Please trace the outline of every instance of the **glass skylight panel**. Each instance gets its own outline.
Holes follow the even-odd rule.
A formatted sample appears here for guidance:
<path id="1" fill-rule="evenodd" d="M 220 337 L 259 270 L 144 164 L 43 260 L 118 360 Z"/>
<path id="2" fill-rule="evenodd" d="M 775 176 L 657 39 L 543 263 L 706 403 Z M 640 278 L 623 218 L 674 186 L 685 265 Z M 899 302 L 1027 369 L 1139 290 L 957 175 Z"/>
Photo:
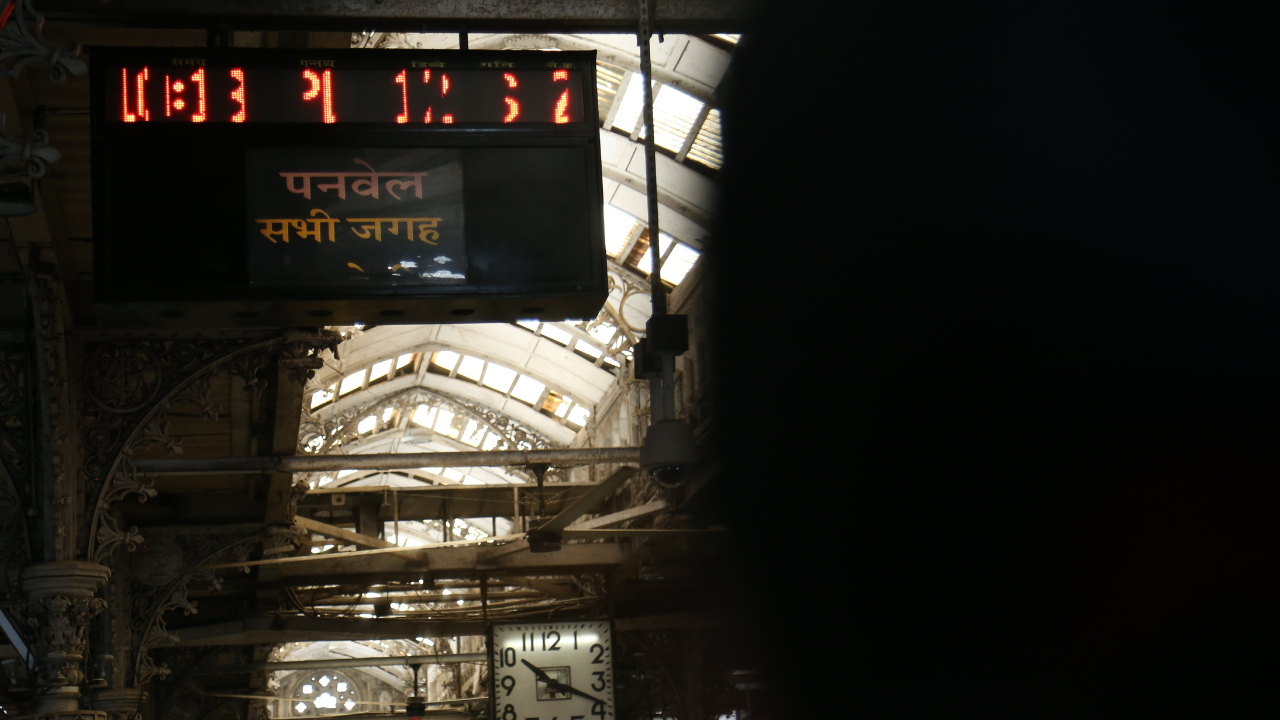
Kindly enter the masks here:
<path id="1" fill-rule="evenodd" d="M 487 451 L 492 450 L 501 442 L 501 437 L 494 433 L 490 432 L 486 434 L 484 441 L 481 446 L 481 449 Z"/>
<path id="2" fill-rule="evenodd" d="M 394 407 L 389 406 L 384 408 L 382 415 L 382 421 L 385 423 L 389 422 L 395 411 Z"/>
<path id="3" fill-rule="evenodd" d="M 376 427 L 377 421 L 377 417 L 371 415 L 361 420 L 358 425 L 357 428 L 358 433 L 363 434 L 371 431 Z"/>
<path id="4" fill-rule="evenodd" d="M 445 350 L 433 353 L 431 360 L 432 363 L 448 370 L 452 370 L 458 361 L 460 356 L 454 352 Z"/>
<path id="5" fill-rule="evenodd" d="M 344 395 L 354 390 L 360 389 L 363 385 L 365 377 L 367 373 L 367 369 L 362 369 L 343 379 L 339 389 L 339 395 Z"/>
<path id="6" fill-rule="evenodd" d="M 565 396 L 555 410 L 555 416 L 562 418 L 566 415 L 570 408 L 571 403 L 571 399 Z"/>
<path id="7" fill-rule="evenodd" d="M 444 468 L 443 472 L 443 476 L 454 481 L 461 481 L 465 474 L 455 468 Z"/>
<path id="8" fill-rule="evenodd" d="M 633 216 L 609 204 L 604 204 L 603 209 L 606 252 L 609 256 L 616 257 L 622 249 L 639 221 Z"/>
<path id="9" fill-rule="evenodd" d="M 703 103 L 695 98 L 670 86 L 663 86 L 662 91 L 654 98 L 654 124 L 656 128 L 655 144 L 675 152 L 679 151 L 702 109 Z"/>
<path id="10" fill-rule="evenodd" d="M 334 386 L 330 386 L 329 388 L 319 390 L 313 393 L 310 406 L 312 409 L 316 408 L 333 399 L 334 397 Z"/>
<path id="11" fill-rule="evenodd" d="M 540 331 L 542 335 L 566 346 L 572 341 L 573 335 L 569 332 L 551 323 L 544 323 Z"/>
<path id="12" fill-rule="evenodd" d="M 395 368 L 398 370 L 412 363 L 414 355 L 413 353 L 407 353 L 399 356 L 396 360 Z"/>
<path id="13" fill-rule="evenodd" d="M 588 355 L 594 358 L 599 358 L 604 352 L 594 345 L 584 340 L 578 340 L 575 345 L 575 349 Z"/>
<path id="14" fill-rule="evenodd" d="M 511 392 L 511 396 L 527 403 L 532 404 L 538 400 L 546 386 L 542 383 L 527 376 L 521 375 Z"/>
<path id="15" fill-rule="evenodd" d="M 713 36 L 734 44 L 738 43 L 741 36 L 738 34 L 722 34 L 718 33 Z"/>
<path id="16" fill-rule="evenodd" d="M 540 321 L 534 320 L 518 320 L 516 324 L 536 333 L 537 332 Z"/>
<path id="17" fill-rule="evenodd" d="M 474 381 L 479 382 L 481 378 L 484 364 L 484 360 L 470 356 L 464 356 L 458 366 L 457 375 Z"/>
<path id="18" fill-rule="evenodd" d="M 716 109 L 711 109 L 708 114 L 686 157 L 714 169 L 720 169 L 724 161 L 723 147 L 721 134 L 720 111 Z"/>
<path id="19" fill-rule="evenodd" d="M 453 430 L 452 423 L 455 414 L 449 410 L 441 408 L 438 413 L 436 421 L 434 425 L 434 430 L 440 433 L 448 435 L 452 433 L 455 438 L 457 430 Z"/>
<path id="20" fill-rule="evenodd" d="M 436 412 L 436 408 L 429 408 L 424 405 L 419 405 L 415 410 L 411 418 L 412 421 L 420 426 L 430 428 L 435 418 Z"/>
<path id="21" fill-rule="evenodd" d="M 485 485 L 484 481 L 468 476 L 463 479 L 463 484 L 468 485 Z"/>
<path id="22" fill-rule="evenodd" d="M 391 372 L 392 361 L 390 358 L 376 363 L 372 367 L 370 377 L 371 382 L 387 376 Z"/>
<path id="23" fill-rule="evenodd" d="M 650 275 L 652 271 L 652 246 L 646 248 L 642 256 L 637 261 L 635 267 L 641 272 L 646 275 Z"/>
<path id="24" fill-rule="evenodd" d="M 357 471 L 353 469 L 347 469 L 345 470 L 341 470 L 337 473 L 337 477 L 340 479 L 344 477 L 349 476 Z"/>
<path id="25" fill-rule="evenodd" d="M 580 405 L 576 405 L 568 414 L 567 421 L 572 424 L 576 425 L 580 427 L 585 425 L 591 413 L 588 409 Z"/>
<path id="26" fill-rule="evenodd" d="M 515 371 L 500 365 L 489 363 L 485 369 L 482 384 L 504 394 L 509 391 L 517 376 Z"/>
<path id="27" fill-rule="evenodd" d="M 465 443 L 474 447 L 478 446 L 484 439 L 485 430 L 476 419 L 469 419 L 466 427 L 462 434 L 461 440 Z"/>
<path id="28" fill-rule="evenodd" d="M 662 267 L 662 280 L 678 285 L 684 279 L 700 257 L 700 253 L 684 243 L 678 243 L 668 256 Z"/>
<path id="29" fill-rule="evenodd" d="M 596 61 L 597 92 L 600 122 L 603 123 L 606 118 L 613 103 L 616 99 L 616 94 L 625 74 L 625 69 L 607 63 Z"/>
<path id="30" fill-rule="evenodd" d="M 643 112 L 643 78 L 637 73 L 632 76 L 618 109 L 614 117 L 613 127 L 629 135 L 633 132 L 639 119 Z"/>

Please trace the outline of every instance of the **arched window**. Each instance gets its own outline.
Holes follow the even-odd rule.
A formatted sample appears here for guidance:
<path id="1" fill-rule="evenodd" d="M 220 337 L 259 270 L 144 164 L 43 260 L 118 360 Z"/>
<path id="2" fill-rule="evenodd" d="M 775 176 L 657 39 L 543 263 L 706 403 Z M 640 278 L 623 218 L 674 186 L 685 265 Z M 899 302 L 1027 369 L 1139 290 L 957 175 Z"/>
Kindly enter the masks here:
<path id="1" fill-rule="evenodd" d="M 363 698 L 358 697 L 356 686 L 347 675 L 329 670 L 321 670 L 310 676 L 299 685 L 294 695 L 297 700 L 292 701 L 293 717 L 310 717 L 352 713 L 357 711 L 362 704 Z"/>

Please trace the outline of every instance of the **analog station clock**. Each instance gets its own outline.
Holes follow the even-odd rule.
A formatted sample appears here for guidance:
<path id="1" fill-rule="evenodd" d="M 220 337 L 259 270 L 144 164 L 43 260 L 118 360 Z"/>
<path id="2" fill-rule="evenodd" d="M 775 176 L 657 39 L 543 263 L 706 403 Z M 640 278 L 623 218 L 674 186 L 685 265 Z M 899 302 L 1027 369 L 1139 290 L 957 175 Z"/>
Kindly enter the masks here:
<path id="1" fill-rule="evenodd" d="M 616 718 L 613 663 L 612 625 L 609 620 L 575 620 L 570 621 L 502 623 L 491 625 L 489 647 L 491 676 L 494 680 L 492 717 L 496 720 L 591 720 Z"/>

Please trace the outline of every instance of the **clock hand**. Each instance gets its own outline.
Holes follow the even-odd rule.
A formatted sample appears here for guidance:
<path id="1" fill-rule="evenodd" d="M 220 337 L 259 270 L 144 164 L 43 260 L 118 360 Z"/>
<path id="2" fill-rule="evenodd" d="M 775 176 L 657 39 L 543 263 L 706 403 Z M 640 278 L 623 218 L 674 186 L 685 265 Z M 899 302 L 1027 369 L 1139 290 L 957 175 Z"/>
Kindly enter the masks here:
<path id="1" fill-rule="evenodd" d="M 525 659 L 521 659 L 521 662 L 531 669 L 535 675 L 553 689 L 576 694 L 593 701 L 594 702 L 603 703 L 603 701 L 578 689 L 560 682 L 552 678 L 541 669 L 535 666 Z"/>

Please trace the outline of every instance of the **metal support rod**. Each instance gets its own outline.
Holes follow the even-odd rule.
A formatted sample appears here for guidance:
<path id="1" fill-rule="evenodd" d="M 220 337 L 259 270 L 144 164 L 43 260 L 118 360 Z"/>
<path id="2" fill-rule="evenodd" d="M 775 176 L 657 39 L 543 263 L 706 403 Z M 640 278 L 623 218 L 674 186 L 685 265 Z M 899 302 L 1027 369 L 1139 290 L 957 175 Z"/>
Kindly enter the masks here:
<path id="1" fill-rule="evenodd" d="M 517 451 L 403 453 L 340 455 L 319 455 L 205 458 L 159 458 L 137 460 L 134 471 L 140 475 L 246 474 L 317 472 L 347 470 L 407 470 L 425 467 L 494 467 L 542 464 L 557 466 L 598 463 L 604 464 L 637 462 L 641 448 L 572 448 L 561 449 Z"/>
<path id="2" fill-rule="evenodd" d="M 651 425 L 665 418 L 665 404 L 662 390 L 663 390 L 662 376 L 648 378 L 649 387 L 650 425 Z"/>
<path id="3" fill-rule="evenodd" d="M 478 662 L 487 662 L 487 653 L 471 653 L 469 654 L 457 654 L 391 657 L 341 658 L 301 661 L 265 662 L 246 663 L 230 665 L 219 665 L 216 669 L 218 673 L 229 673 L 338 668 L 406 666 L 429 664 L 439 665 Z"/>
<path id="4" fill-rule="evenodd" d="M 21 635 L 6 615 L 4 610 L 0 608 L 0 628 L 19 655 L 30 669 L 31 663 L 31 657 L 28 648 Z"/>
<path id="5" fill-rule="evenodd" d="M 646 175 L 646 190 L 648 211 L 649 251 L 651 262 L 650 274 L 652 307 L 651 320 L 667 314 L 667 295 L 661 276 L 661 267 L 664 256 L 661 245 L 656 157 L 656 135 L 653 113 L 653 85 L 650 48 L 653 5 L 651 0 L 639 0 L 639 27 L 640 63 L 644 86 L 643 98 L 644 144 Z M 661 356 L 660 377 L 650 377 L 650 423 L 676 418 L 674 394 L 674 356 L 664 352 Z"/>
<path id="6" fill-rule="evenodd" d="M 666 315 L 666 294 L 661 280 L 660 265 L 661 252 L 660 243 L 658 190 L 656 174 L 656 156 L 653 111 L 653 87 L 650 46 L 651 34 L 650 0 L 639 0 L 640 24 L 639 38 L 641 71 L 643 78 L 643 115 L 646 131 L 644 140 L 650 255 L 652 261 L 651 276 L 652 316 Z"/>
<path id="7" fill-rule="evenodd" d="M 662 353 L 661 357 L 662 371 L 661 393 L 662 397 L 663 413 L 660 419 L 676 419 L 675 389 L 674 378 L 675 356 L 669 353 Z"/>

